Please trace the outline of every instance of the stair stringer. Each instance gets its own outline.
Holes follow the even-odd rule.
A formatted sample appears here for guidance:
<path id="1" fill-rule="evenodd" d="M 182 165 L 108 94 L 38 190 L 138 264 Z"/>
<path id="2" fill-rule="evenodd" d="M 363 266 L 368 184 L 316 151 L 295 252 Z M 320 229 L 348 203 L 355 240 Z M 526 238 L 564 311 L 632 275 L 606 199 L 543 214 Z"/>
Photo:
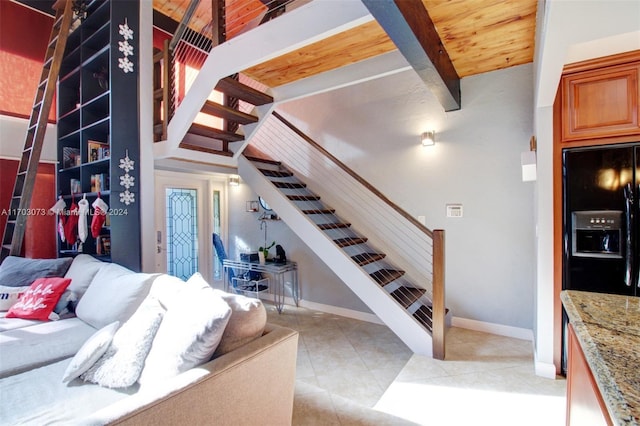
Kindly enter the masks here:
<path id="1" fill-rule="evenodd" d="M 340 6 L 340 13 L 336 13 L 335 4 L 328 0 L 315 0 L 280 16 L 277 21 L 268 22 L 252 30 L 238 36 L 212 49 L 194 82 L 169 123 L 167 131 L 167 141 L 154 148 L 155 158 L 173 157 L 179 149 L 179 145 L 211 92 L 221 79 L 255 65 L 348 29 L 373 20 L 367 8 L 360 2 L 346 2 Z"/>
<path id="2" fill-rule="evenodd" d="M 424 328 L 399 304 L 341 249 L 284 195 L 245 157 L 241 155 L 238 159 L 238 171 L 243 180 L 256 192 L 268 199 L 270 205 L 286 223 L 289 228 L 299 236 L 318 257 L 341 278 L 346 285 L 415 353 L 432 357 L 432 338 L 429 332 Z"/>

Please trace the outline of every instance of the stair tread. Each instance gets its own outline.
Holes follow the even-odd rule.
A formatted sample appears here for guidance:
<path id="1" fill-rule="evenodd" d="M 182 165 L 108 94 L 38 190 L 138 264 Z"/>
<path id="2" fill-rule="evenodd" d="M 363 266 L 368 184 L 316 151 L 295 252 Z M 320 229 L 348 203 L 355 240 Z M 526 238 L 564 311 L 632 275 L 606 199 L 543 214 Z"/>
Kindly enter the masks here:
<path id="1" fill-rule="evenodd" d="M 222 105 L 212 101 L 207 101 L 200 111 L 204 113 L 227 120 L 233 121 L 240 124 L 248 124 L 258 122 L 258 117 L 237 110 L 224 105 Z"/>
<path id="2" fill-rule="evenodd" d="M 335 213 L 335 209 L 308 209 L 306 210 L 302 210 L 302 213 L 305 214 L 309 215 L 316 214 L 333 214 Z"/>
<path id="3" fill-rule="evenodd" d="M 424 289 L 411 287 L 401 286 L 396 290 L 391 293 L 392 297 L 398 301 L 405 309 L 407 308 L 425 294 L 426 290 Z"/>
<path id="4" fill-rule="evenodd" d="M 382 286 L 384 286 L 397 279 L 404 275 L 404 271 L 395 270 L 389 269 L 381 269 L 370 274 L 370 275 L 376 282 Z"/>
<path id="5" fill-rule="evenodd" d="M 218 139 L 229 142 L 234 142 L 244 140 L 244 136 L 236 133 L 232 133 L 228 132 L 218 129 L 216 129 L 199 124 L 194 123 L 189 127 L 188 133 L 197 135 L 202 136 Z"/>
<path id="6" fill-rule="evenodd" d="M 350 257 L 361 266 L 372 263 L 379 260 L 383 259 L 387 256 L 382 253 L 361 253 Z"/>
<path id="7" fill-rule="evenodd" d="M 197 145 L 190 144 L 182 142 L 179 145 L 180 148 L 203 152 L 231 157 L 233 156 L 233 153 L 229 151 L 224 151 Z"/>
<path id="8" fill-rule="evenodd" d="M 259 169 L 259 170 L 264 176 L 271 177 L 289 177 L 293 176 L 293 173 L 286 171 L 282 171 L 263 169 Z"/>
<path id="9" fill-rule="evenodd" d="M 250 161 L 255 162 L 259 162 L 267 164 L 276 165 L 280 166 L 282 162 L 274 160 L 266 158 L 256 157 L 258 156 L 245 155 L 246 158 Z"/>
<path id="10" fill-rule="evenodd" d="M 335 223 L 325 223 L 316 225 L 322 230 L 337 229 L 345 228 L 348 228 L 352 225 L 349 223 L 345 223 L 337 222 Z"/>
<path id="11" fill-rule="evenodd" d="M 315 195 L 287 195 L 287 198 L 293 201 L 315 201 L 320 200 L 320 197 Z"/>
<path id="12" fill-rule="evenodd" d="M 338 246 L 342 248 L 350 246 L 355 245 L 366 243 L 368 239 L 367 238 L 357 237 L 351 237 L 349 238 L 341 238 L 333 240 Z"/>
<path id="13" fill-rule="evenodd" d="M 243 100 L 251 104 L 256 106 L 268 104 L 273 102 L 273 97 L 248 86 L 230 77 L 226 77 L 218 82 L 218 83 L 214 89 L 224 93 L 225 95 Z"/>
<path id="14" fill-rule="evenodd" d="M 277 188 L 288 189 L 293 189 L 306 188 L 306 184 L 297 182 L 272 182 Z"/>
<path id="15" fill-rule="evenodd" d="M 427 330 L 432 331 L 432 309 L 427 306 L 423 305 L 413 313 L 414 318 L 416 318 L 420 323 L 424 325 Z"/>

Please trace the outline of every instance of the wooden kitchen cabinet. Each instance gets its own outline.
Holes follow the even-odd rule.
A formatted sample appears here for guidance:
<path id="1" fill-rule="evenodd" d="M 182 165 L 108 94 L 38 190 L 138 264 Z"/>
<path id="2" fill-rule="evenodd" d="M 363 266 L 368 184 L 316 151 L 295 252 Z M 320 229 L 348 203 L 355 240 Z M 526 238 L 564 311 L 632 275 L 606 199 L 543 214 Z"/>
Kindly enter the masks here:
<path id="1" fill-rule="evenodd" d="M 573 73 L 564 75 L 562 81 L 563 116 L 562 133 L 563 142 L 625 135 L 640 134 L 640 112 L 638 106 L 640 95 L 640 89 L 638 84 L 640 69 L 640 63 L 636 62 L 626 64 Z"/>
<path id="2" fill-rule="evenodd" d="M 608 414 L 605 404 L 575 333 L 571 324 L 568 327 L 569 337 L 567 383 L 567 426 L 583 426 L 614 425 Z"/>

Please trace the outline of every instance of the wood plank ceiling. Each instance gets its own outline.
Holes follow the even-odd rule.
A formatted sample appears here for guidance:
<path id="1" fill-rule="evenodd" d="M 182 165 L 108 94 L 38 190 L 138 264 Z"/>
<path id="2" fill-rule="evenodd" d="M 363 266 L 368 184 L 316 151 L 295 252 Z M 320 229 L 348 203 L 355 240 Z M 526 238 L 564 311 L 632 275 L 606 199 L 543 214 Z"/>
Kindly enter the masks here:
<path id="1" fill-rule="evenodd" d="M 533 62 L 537 0 L 410 0 L 421 1 L 428 12 L 459 76 L 464 77 Z M 395 46 L 377 22 L 373 21 L 242 71 L 247 75 L 269 87 L 275 87 L 379 55 L 394 50 Z M 266 9 L 259 0 L 227 0 L 228 39 L 233 37 Z M 153 8 L 177 21 L 191 0 L 153 0 Z M 196 13 L 196 29 L 207 26 L 210 18 L 210 1 L 202 1 Z"/>

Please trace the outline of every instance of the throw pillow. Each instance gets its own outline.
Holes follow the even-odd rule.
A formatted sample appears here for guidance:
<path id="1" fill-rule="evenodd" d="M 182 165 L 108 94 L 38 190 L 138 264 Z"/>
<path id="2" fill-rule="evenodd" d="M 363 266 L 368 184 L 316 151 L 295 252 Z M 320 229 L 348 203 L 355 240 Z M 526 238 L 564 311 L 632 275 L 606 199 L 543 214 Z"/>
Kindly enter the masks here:
<path id="1" fill-rule="evenodd" d="M 267 320 L 267 312 L 261 300 L 240 295 L 228 293 L 220 290 L 214 290 L 230 307 L 232 312 L 231 317 L 225 329 L 221 340 L 214 354 L 214 358 L 232 351 L 254 339 L 259 337 L 263 334 Z"/>
<path id="2" fill-rule="evenodd" d="M 108 264 L 99 260 L 88 254 L 79 254 L 74 258 L 65 275 L 65 278 L 71 278 L 72 280 L 69 290 L 75 293 L 78 300 L 83 296 L 99 269 Z M 77 301 L 73 301 L 72 306 L 73 310 L 77 305 Z"/>
<path id="3" fill-rule="evenodd" d="M 78 377 L 89 369 L 107 350 L 120 324 L 119 320 L 106 326 L 95 333 L 86 341 L 73 358 L 67 367 L 63 377 L 62 381 L 66 383 Z"/>
<path id="4" fill-rule="evenodd" d="M 105 265 L 98 271 L 84 294 L 78 303 L 76 310 L 76 316 L 85 322 L 97 329 L 101 328 L 117 320 L 124 322 L 128 320 L 148 294 L 154 275 L 142 273 L 135 273 L 128 269 L 116 264 L 110 263 Z"/>
<path id="5" fill-rule="evenodd" d="M 30 286 L 16 287 L 0 286 L 0 311 L 8 311 L 19 299 Z"/>
<path id="6" fill-rule="evenodd" d="M 59 299 L 72 280 L 65 278 L 38 278 L 33 283 L 25 292 L 18 302 L 13 305 L 7 313 L 6 318 L 20 318 L 47 321 Z"/>
<path id="7" fill-rule="evenodd" d="M 70 313 L 73 308 L 71 303 L 77 300 L 77 296 L 69 288 L 73 283 L 73 279 L 69 286 L 62 295 L 54 308 L 55 313 L 61 316 Z"/>
<path id="8" fill-rule="evenodd" d="M 73 260 L 72 258 L 47 259 L 30 259 L 14 256 L 7 256 L 0 265 L 0 285 L 14 287 L 30 286 L 36 278 L 56 277 L 63 277 Z"/>
<path id="9" fill-rule="evenodd" d="M 165 312 L 158 301 L 153 298 L 147 298 L 130 318 L 116 333 L 107 351 L 80 377 L 84 380 L 95 383 L 101 386 L 111 388 L 122 388 L 131 386 L 138 380 L 154 338 L 163 318 Z"/>
<path id="10" fill-rule="evenodd" d="M 231 309 L 224 300 L 214 293 L 213 289 L 208 284 L 189 279 L 185 284 L 184 288 L 170 305 L 151 348 L 139 381 L 145 387 L 188 370 L 210 360 L 218 345 L 231 314 Z"/>

